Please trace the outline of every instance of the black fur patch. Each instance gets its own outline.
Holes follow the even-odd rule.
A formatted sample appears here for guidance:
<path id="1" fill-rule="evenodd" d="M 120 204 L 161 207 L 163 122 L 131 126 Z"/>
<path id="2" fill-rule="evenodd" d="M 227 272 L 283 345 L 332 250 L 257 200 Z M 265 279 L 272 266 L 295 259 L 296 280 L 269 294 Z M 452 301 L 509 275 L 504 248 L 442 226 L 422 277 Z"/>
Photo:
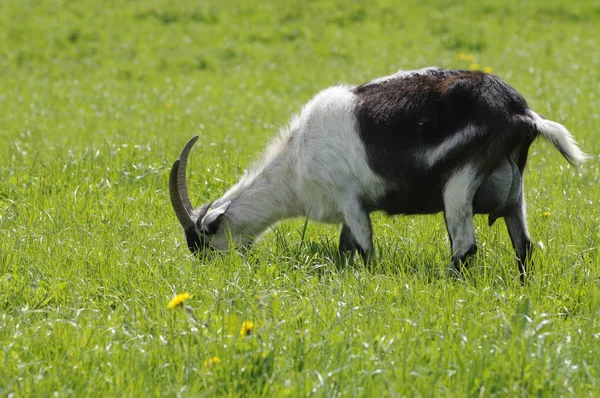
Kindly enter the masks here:
<path id="1" fill-rule="evenodd" d="M 481 173 L 488 174 L 510 153 L 518 147 L 528 148 L 533 138 L 521 119 L 514 115 L 526 115 L 527 103 L 519 93 L 496 76 L 477 71 L 438 69 L 428 69 L 419 73 L 361 85 L 353 90 L 358 100 L 355 110 L 361 138 L 366 148 L 371 168 L 395 188 L 377 202 L 368 204 L 370 210 L 383 210 L 391 214 L 421 214 L 436 213 L 443 210 L 442 192 L 448 177 L 467 161 L 476 164 Z M 438 163 L 427 165 L 422 156 L 462 131 L 466 126 L 475 126 L 477 134 L 467 140 L 460 140 Z"/>
<path id="2" fill-rule="evenodd" d="M 197 211 L 199 216 L 198 217 L 195 228 L 191 228 L 184 231 L 185 236 L 188 247 L 191 252 L 195 254 L 210 247 L 209 246 L 206 241 L 205 236 L 206 234 L 197 232 L 200 228 L 200 223 L 202 219 L 206 214 L 213 202 L 211 202 L 202 205 Z"/>
<path id="3" fill-rule="evenodd" d="M 200 235 L 196 232 L 195 228 L 191 228 L 184 231 L 186 240 L 188 247 L 193 254 L 197 253 L 198 251 L 203 249 L 205 245 L 204 242 L 204 237 Z"/>

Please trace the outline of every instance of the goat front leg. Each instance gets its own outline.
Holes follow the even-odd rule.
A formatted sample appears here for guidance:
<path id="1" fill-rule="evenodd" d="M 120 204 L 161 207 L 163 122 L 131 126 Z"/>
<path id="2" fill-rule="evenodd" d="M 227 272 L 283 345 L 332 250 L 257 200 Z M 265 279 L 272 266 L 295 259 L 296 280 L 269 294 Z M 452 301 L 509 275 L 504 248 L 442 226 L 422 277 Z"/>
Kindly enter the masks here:
<path id="1" fill-rule="evenodd" d="M 374 258 L 374 249 L 372 239 L 372 227 L 369 215 L 357 198 L 350 196 L 343 203 L 344 222 L 341 229 L 339 247 L 340 254 L 359 252 L 366 264 Z"/>
<path id="2" fill-rule="evenodd" d="M 469 258 L 476 253 L 477 249 L 473 224 L 473 200 L 478 184 L 480 180 L 477 176 L 476 169 L 467 164 L 453 174 L 447 182 L 443 193 L 444 211 L 444 215 L 452 250 L 452 259 L 455 269 L 460 272 L 462 265 L 466 263 Z"/>
<path id="3" fill-rule="evenodd" d="M 522 284 L 524 284 L 527 271 L 528 265 L 533 265 L 531 258 L 533 248 L 527 226 L 526 219 L 526 214 L 525 203 L 523 197 L 523 190 L 521 186 L 521 193 L 513 210 L 507 215 L 504 218 L 513 248 L 515 249 L 520 275 L 520 280 Z"/>
<path id="4" fill-rule="evenodd" d="M 353 256 L 355 251 L 358 249 L 358 244 L 351 231 L 348 225 L 344 221 L 341 228 L 339 244 L 339 252 L 342 254 L 350 254 Z"/>

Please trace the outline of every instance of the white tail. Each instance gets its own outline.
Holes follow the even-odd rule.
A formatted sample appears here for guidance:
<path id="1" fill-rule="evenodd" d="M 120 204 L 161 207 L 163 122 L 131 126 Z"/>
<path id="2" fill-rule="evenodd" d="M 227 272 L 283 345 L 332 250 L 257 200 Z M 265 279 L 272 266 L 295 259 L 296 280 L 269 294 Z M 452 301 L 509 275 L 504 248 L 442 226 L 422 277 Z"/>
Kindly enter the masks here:
<path id="1" fill-rule="evenodd" d="M 545 119 L 529 108 L 528 115 L 533 120 L 536 131 L 556 147 L 568 162 L 576 166 L 585 162 L 588 157 L 578 146 L 574 138 L 568 130 L 562 125 L 556 122 Z"/>

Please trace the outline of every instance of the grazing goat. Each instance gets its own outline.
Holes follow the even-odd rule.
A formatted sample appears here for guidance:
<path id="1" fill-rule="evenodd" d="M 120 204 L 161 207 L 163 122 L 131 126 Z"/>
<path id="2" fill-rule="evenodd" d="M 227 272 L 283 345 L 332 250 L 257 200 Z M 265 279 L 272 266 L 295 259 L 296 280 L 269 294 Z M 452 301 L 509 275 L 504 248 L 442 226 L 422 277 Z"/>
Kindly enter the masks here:
<path id="1" fill-rule="evenodd" d="M 523 189 L 523 174 L 530 145 L 539 134 L 549 140 L 571 164 L 577 165 L 587 159 L 569 132 L 560 124 L 545 119 L 530 109 L 522 95 L 496 76 L 478 71 L 452 70 L 433 67 L 396 73 L 358 86 L 335 86 L 318 93 L 289 124 L 267 150 L 262 161 L 246 172 L 239 182 L 221 197 L 194 210 L 187 191 L 186 166 L 188 155 L 198 136 L 189 141 L 171 170 L 169 187 L 172 205 L 183 228 L 189 249 L 195 253 L 208 247 L 226 251 L 230 244 L 248 245 L 272 224 L 282 219 L 303 216 L 325 223 L 342 223 L 339 249 L 342 253 L 358 251 L 367 262 L 375 254 L 369 212 L 382 210 L 390 214 L 431 214 L 443 211 L 450 240 L 454 265 L 457 269 L 477 250 L 472 219 L 474 214 L 488 214 L 490 226 L 497 218 L 504 217 L 523 281 L 532 246 L 527 228 Z"/>

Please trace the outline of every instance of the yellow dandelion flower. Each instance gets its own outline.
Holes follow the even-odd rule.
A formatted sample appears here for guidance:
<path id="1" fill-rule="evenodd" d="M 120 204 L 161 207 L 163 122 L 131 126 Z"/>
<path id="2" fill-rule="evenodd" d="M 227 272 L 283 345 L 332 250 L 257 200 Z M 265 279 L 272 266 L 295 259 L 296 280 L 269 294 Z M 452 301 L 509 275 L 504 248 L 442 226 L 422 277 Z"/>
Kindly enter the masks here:
<path id="1" fill-rule="evenodd" d="M 206 367 L 218 365 L 221 363 L 221 359 L 217 356 L 214 356 L 203 362 L 204 367 Z"/>
<path id="2" fill-rule="evenodd" d="M 462 52 L 458 54 L 458 58 L 463 61 L 465 61 L 474 62 L 475 58 L 474 55 L 470 54 L 462 53 Z"/>
<path id="3" fill-rule="evenodd" d="M 493 71 L 492 67 L 488 66 L 486 66 L 483 68 L 483 72 L 488 73 L 492 73 Z"/>
<path id="4" fill-rule="evenodd" d="M 542 213 L 542 217 L 546 218 L 550 217 L 551 213 L 550 211 L 547 211 Z"/>
<path id="5" fill-rule="evenodd" d="M 254 322 L 250 321 L 244 321 L 241 328 L 240 333 L 240 338 L 244 338 L 248 336 L 252 333 L 252 331 L 254 328 Z"/>
<path id="6" fill-rule="evenodd" d="M 478 70 L 480 67 L 481 66 L 477 63 L 471 63 L 469 68 L 472 70 Z"/>
<path id="7" fill-rule="evenodd" d="M 166 106 L 167 109 L 171 109 L 173 108 L 173 104 L 171 103 L 167 103 Z"/>
<path id="8" fill-rule="evenodd" d="M 178 294 L 168 303 L 168 307 L 169 309 L 173 309 L 183 304 L 185 300 L 189 299 L 192 296 L 187 292 L 182 294 Z"/>

